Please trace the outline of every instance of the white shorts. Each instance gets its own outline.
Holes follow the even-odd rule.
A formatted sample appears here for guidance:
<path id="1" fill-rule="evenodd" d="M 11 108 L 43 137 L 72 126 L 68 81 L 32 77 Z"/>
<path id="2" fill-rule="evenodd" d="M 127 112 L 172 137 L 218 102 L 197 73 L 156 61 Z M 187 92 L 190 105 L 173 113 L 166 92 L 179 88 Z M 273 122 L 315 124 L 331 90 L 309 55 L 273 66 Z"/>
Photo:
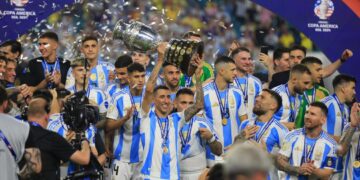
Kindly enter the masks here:
<path id="1" fill-rule="evenodd" d="M 180 175 L 180 180 L 198 180 L 200 175 L 201 175 L 202 171 L 198 171 L 194 172 L 181 172 Z"/>
<path id="2" fill-rule="evenodd" d="M 139 177 L 140 173 L 140 164 L 142 163 L 131 163 L 123 162 L 118 160 L 114 160 L 113 162 L 112 173 L 112 180 L 131 180 L 136 179 Z"/>

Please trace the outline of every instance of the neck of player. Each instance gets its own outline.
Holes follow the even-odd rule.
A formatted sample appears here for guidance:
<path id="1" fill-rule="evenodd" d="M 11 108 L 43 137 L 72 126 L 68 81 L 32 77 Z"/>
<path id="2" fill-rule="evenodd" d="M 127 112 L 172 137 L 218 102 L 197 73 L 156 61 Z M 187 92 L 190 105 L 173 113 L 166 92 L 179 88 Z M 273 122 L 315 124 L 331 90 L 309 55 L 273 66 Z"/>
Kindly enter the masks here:
<path id="1" fill-rule="evenodd" d="M 40 118 L 36 117 L 29 116 L 28 119 L 29 122 L 33 122 L 40 125 L 42 128 L 46 128 L 47 127 L 47 123 L 46 120 L 40 120 L 38 119 Z"/>
<path id="2" fill-rule="evenodd" d="M 262 122 L 266 123 L 266 122 L 270 121 L 273 116 L 273 112 L 269 111 L 264 114 L 259 116 L 258 115 L 258 120 L 260 120 Z"/>
<path id="3" fill-rule="evenodd" d="M 239 69 L 237 69 L 237 77 L 243 77 L 247 75 L 247 73 L 246 72 Z"/>
<path id="4" fill-rule="evenodd" d="M 91 69 L 97 65 L 98 61 L 98 59 L 96 58 L 94 59 L 88 59 L 88 62 L 90 66 L 90 70 Z"/>
<path id="5" fill-rule="evenodd" d="M 130 91 L 131 95 L 134 96 L 141 96 L 142 92 L 142 89 L 140 90 L 135 87 L 136 88 L 131 88 Z"/>
<path id="6" fill-rule="evenodd" d="M 56 53 L 54 53 L 50 54 L 47 58 L 43 58 L 45 59 L 47 63 L 53 63 L 57 60 L 57 56 Z"/>
<path id="7" fill-rule="evenodd" d="M 83 90 L 86 90 L 88 86 L 88 81 L 85 82 L 85 89 L 84 89 L 84 85 L 83 81 L 81 82 L 76 82 L 75 87 L 76 87 L 76 91 L 78 92 Z"/>
<path id="8" fill-rule="evenodd" d="M 167 117 L 168 113 L 164 113 L 159 110 L 156 108 L 155 107 L 155 112 L 156 114 L 159 118 L 163 118 Z"/>
<path id="9" fill-rule="evenodd" d="M 166 83 L 166 86 L 170 89 L 171 93 L 176 93 L 179 89 L 179 85 L 173 86 L 169 83 Z"/>
<path id="10" fill-rule="evenodd" d="M 337 96 L 340 102 L 341 103 L 345 103 L 345 95 L 344 94 L 340 92 L 336 92 L 336 96 Z"/>
<path id="11" fill-rule="evenodd" d="M 305 129 L 306 135 L 307 137 L 311 138 L 315 138 L 319 137 L 322 131 L 322 126 L 317 126 L 319 127 L 311 128 L 307 128 Z"/>
<path id="12" fill-rule="evenodd" d="M 290 95 L 292 96 L 296 96 L 296 93 L 294 89 L 295 88 L 293 84 L 292 83 L 288 83 L 288 87 Z"/>
<path id="13" fill-rule="evenodd" d="M 219 91 L 225 90 L 228 86 L 228 84 L 222 76 L 216 76 L 215 81 L 215 83 Z"/>

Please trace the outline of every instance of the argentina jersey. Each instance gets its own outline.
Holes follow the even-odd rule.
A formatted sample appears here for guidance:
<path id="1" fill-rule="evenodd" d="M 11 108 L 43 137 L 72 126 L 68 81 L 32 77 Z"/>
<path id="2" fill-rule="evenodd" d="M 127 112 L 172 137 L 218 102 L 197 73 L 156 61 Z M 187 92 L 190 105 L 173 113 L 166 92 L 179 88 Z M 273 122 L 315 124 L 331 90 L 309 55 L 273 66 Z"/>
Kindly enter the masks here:
<path id="1" fill-rule="evenodd" d="M 205 117 L 212 125 L 215 130 L 220 142 L 223 146 L 224 150 L 232 144 L 235 137 L 239 132 L 239 127 L 241 122 L 240 117 L 247 114 L 241 90 L 233 86 L 229 86 L 228 90 L 220 91 L 218 92 L 220 97 L 218 97 L 216 90 L 214 87 L 215 83 L 210 83 L 204 87 L 204 107 Z M 218 157 L 211 153 L 212 154 L 207 154 L 207 158 L 211 166 L 215 161 L 222 161 L 222 157 Z M 221 111 L 221 105 L 225 105 L 228 110 L 228 117 L 223 117 Z M 220 105 L 218 98 L 221 98 L 221 103 Z M 227 101 L 227 103 L 224 102 Z"/>
<path id="2" fill-rule="evenodd" d="M 359 144 L 360 136 L 360 131 L 358 127 L 357 129 L 353 135 L 352 138 L 350 146 L 348 151 L 344 157 L 343 165 L 344 169 L 342 180 L 351 180 L 360 179 L 360 142 Z M 349 128 L 350 128 L 350 123 L 345 126 L 344 131 Z"/>
<path id="3" fill-rule="evenodd" d="M 105 94 L 101 89 L 93 87 L 90 84 L 86 90 L 86 95 L 88 98 L 90 102 L 98 106 L 99 108 L 99 112 L 101 113 L 105 113 L 107 112 L 108 104 L 107 98 Z M 72 93 L 78 92 L 77 91 L 75 87 L 76 86 L 72 86 L 67 89 L 68 90 Z"/>
<path id="4" fill-rule="evenodd" d="M 258 131 L 256 133 L 253 139 L 260 144 L 266 148 L 267 152 L 273 154 L 277 154 L 281 147 L 281 146 L 285 141 L 285 137 L 288 133 L 288 129 L 278 121 L 272 118 L 272 119 L 265 123 L 257 120 L 254 117 L 253 119 L 249 119 L 242 122 L 240 126 L 240 132 L 244 130 L 247 126 L 251 126 L 255 125 L 260 127 Z M 270 179 L 275 180 L 279 179 L 277 169 L 274 167 L 272 167 L 267 179 L 270 180 Z"/>
<path id="5" fill-rule="evenodd" d="M 106 89 L 105 92 L 108 102 L 110 102 L 113 97 L 113 95 L 114 95 L 119 92 L 122 91 L 130 92 L 129 91 L 129 86 L 127 85 L 123 86 L 119 86 L 121 85 L 117 82 L 115 82 L 110 84 L 109 84 Z"/>
<path id="6" fill-rule="evenodd" d="M 262 84 L 260 80 L 254 76 L 249 74 L 243 77 L 236 77 L 233 85 L 241 89 L 242 94 L 243 92 L 244 102 L 245 106 L 246 106 L 248 118 L 255 117 L 255 116 L 252 111 L 255 103 L 255 98 L 261 93 L 262 89 Z"/>
<path id="7" fill-rule="evenodd" d="M 140 147 L 140 120 L 138 115 L 134 112 L 132 116 L 118 129 L 115 132 L 113 147 L 114 152 L 113 152 L 115 159 L 123 162 L 134 163 L 139 162 L 141 158 L 142 151 L 142 147 Z M 113 120 L 117 121 L 124 117 L 128 112 L 134 102 L 134 104 L 137 110 L 139 110 L 141 105 L 141 101 L 142 97 L 140 96 L 131 96 L 129 93 L 131 92 L 120 92 L 115 94 L 113 99 L 110 103 L 108 111 L 106 117 Z"/>
<path id="8" fill-rule="evenodd" d="M 198 116 L 194 116 L 190 121 L 186 123 L 181 127 L 179 136 L 180 140 L 181 158 L 180 162 L 180 166 L 181 172 L 192 172 L 201 171 L 205 169 L 207 165 L 206 160 L 206 144 L 207 144 L 206 140 L 202 139 L 200 135 L 199 128 L 206 128 L 212 133 L 216 140 L 218 140 L 216 133 L 211 124 L 205 118 Z"/>
<path id="9" fill-rule="evenodd" d="M 301 101 L 302 96 L 298 94 L 297 93 L 295 97 L 290 95 L 287 84 L 282 84 L 272 89 L 280 95 L 282 99 L 282 107 L 274 114 L 274 118 L 282 122 L 294 122 L 297 114 L 297 110 L 299 109 Z"/>
<path id="10" fill-rule="evenodd" d="M 327 106 L 328 110 L 327 119 L 323 126 L 323 130 L 330 134 L 331 135 L 337 136 L 341 136 L 344 128 L 347 123 L 348 123 L 349 115 L 349 109 L 347 105 L 345 104 L 340 103 L 336 95 L 334 93 L 333 95 L 326 97 L 320 101 L 322 102 Z"/>
<path id="11" fill-rule="evenodd" d="M 297 129 L 292 131 L 285 136 L 285 141 L 280 150 L 279 153 L 280 154 L 288 158 L 289 158 L 289 164 L 292 166 L 297 166 L 297 167 L 301 166 L 305 159 L 309 159 L 313 161 L 313 163 L 316 168 L 327 169 L 334 169 L 336 164 L 337 159 L 336 154 L 336 148 L 337 144 L 326 132 L 322 131 L 318 138 L 314 139 L 305 136 L 305 129 L 301 128 L 302 129 Z M 306 176 L 296 176 L 285 173 L 281 171 L 279 173 L 280 179 L 293 180 L 307 179 Z M 304 157 L 307 153 L 306 158 Z"/>
<path id="12" fill-rule="evenodd" d="M 180 156 L 179 147 L 179 131 L 180 127 L 184 124 L 184 113 L 173 113 L 167 116 L 167 118 L 158 118 L 155 113 L 155 109 L 151 107 L 149 113 L 141 112 L 141 122 L 140 126 L 141 132 L 141 140 L 144 147 L 143 156 L 143 160 L 141 170 L 140 170 L 142 178 L 147 179 L 180 179 L 180 171 L 179 160 Z M 166 138 L 162 138 L 165 136 Z"/>
<path id="13" fill-rule="evenodd" d="M 105 89 L 110 82 L 109 80 L 109 76 L 110 72 L 114 72 L 115 67 L 114 66 L 114 65 L 109 62 L 106 62 L 98 60 L 98 64 L 90 70 L 89 84 L 90 84 L 95 87 L 97 87 L 103 90 Z M 75 85 L 75 79 L 72 72 L 72 68 L 69 68 L 66 79 L 65 88 L 67 89 Z"/>

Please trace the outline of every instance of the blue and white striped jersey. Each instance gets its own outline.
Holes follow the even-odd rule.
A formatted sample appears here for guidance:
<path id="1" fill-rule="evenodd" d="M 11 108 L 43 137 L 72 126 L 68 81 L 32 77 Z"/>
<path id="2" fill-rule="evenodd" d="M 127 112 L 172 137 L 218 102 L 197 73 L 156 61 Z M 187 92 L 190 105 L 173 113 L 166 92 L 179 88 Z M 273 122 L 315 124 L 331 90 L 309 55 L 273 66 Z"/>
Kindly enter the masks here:
<path id="1" fill-rule="evenodd" d="M 91 73 L 89 79 L 89 84 L 95 87 L 97 87 L 103 90 L 105 90 L 105 89 L 110 82 L 108 77 L 109 77 L 111 70 L 113 73 L 115 68 L 114 65 L 109 62 L 105 62 L 100 60 L 98 60 L 98 64 L 94 67 L 91 69 Z M 69 68 L 66 79 L 65 88 L 67 89 L 75 85 L 75 79 L 72 73 L 72 68 Z"/>
<path id="2" fill-rule="evenodd" d="M 110 102 L 116 93 L 121 92 L 119 91 L 124 91 L 128 92 L 129 91 L 129 87 L 128 85 L 124 86 L 119 86 L 121 85 L 117 82 L 116 82 L 109 84 L 106 89 L 105 94 L 107 98 L 108 102 Z"/>
<path id="3" fill-rule="evenodd" d="M 107 112 L 108 104 L 107 98 L 105 94 L 101 89 L 93 87 L 90 84 L 86 90 L 86 95 L 89 99 L 89 101 L 96 104 L 99 108 L 99 112 L 101 113 L 105 113 Z M 72 93 L 78 92 L 77 91 L 75 87 L 76 86 L 72 86 L 67 89 L 68 90 Z"/>
<path id="4" fill-rule="evenodd" d="M 179 160 L 180 156 L 179 139 L 179 132 L 185 121 L 184 118 L 184 112 L 171 114 L 166 118 L 157 118 L 154 107 L 150 109 L 149 113 L 141 112 L 141 122 L 140 126 L 141 132 L 141 140 L 144 147 L 143 160 L 141 170 L 141 174 L 143 178 L 148 179 L 180 179 L 180 171 Z M 163 138 L 162 134 L 167 134 L 168 138 Z M 165 130 L 167 131 L 161 131 L 161 129 Z M 166 141 L 162 140 L 166 139 Z"/>
<path id="5" fill-rule="evenodd" d="M 357 165 L 354 166 L 354 161 L 355 163 L 357 153 L 360 153 L 360 131 L 359 126 L 353 135 L 349 149 L 347 153 L 344 157 L 343 166 L 344 168 L 342 180 L 353 180 L 360 179 L 360 167 Z M 350 127 L 350 124 L 347 124 L 344 129 L 344 131 Z M 360 161 L 360 157 L 358 157 L 357 161 Z"/>
<path id="6" fill-rule="evenodd" d="M 254 76 L 250 74 L 247 75 L 243 77 L 237 77 L 234 82 L 234 86 L 240 88 L 243 94 L 244 100 L 245 98 L 244 103 L 245 105 L 247 110 L 247 114 L 249 118 L 254 117 L 256 116 L 253 113 L 253 109 L 255 102 L 255 98 L 261 93 L 262 89 L 262 84 L 260 80 Z"/>
<path id="7" fill-rule="evenodd" d="M 217 141 L 218 138 L 215 132 L 215 131 L 209 121 L 208 121 L 203 117 L 201 117 L 197 115 L 192 118 L 189 122 L 186 122 L 180 130 L 180 132 L 184 138 L 185 141 L 187 142 L 185 146 L 181 143 L 183 143 L 181 137 L 180 139 L 181 155 L 181 159 L 191 158 L 192 157 L 205 151 L 206 144 L 207 142 L 201 138 L 199 130 L 199 128 L 207 128 L 213 134 Z M 188 137 L 188 140 L 186 140 L 186 137 Z M 188 136 L 188 135 L 189 133 L 192 133 Z"/>
<path id="8" fill-rule="evenodd" d="M 314 164 L 316 168 L 321 168 L 334 169 L 336 164 L 337 159 L 336 152 L 336 148 L 337 144 L 335 140 L 330 137 L 326 132 L 322 131 L 318 138 L 314 139 L 310 138 L 305 135 L 305 130 L 306 129 L 303 128 L 294 130 L 287 134 L 285 138 L 285 142 L 282 146 L 279 154 L 283 155 L 289 158 L 290 165 L 299 167 L 304 162 L 305 156 L 309 159 L 314 161 L 313 165 Z M 303 176 L 292 176 L 283 172 L 279 172 L 280 179 L 295 180 L 307 178 Z"/>
<path id="9" fill-rule="evenodd" d="M 54 114 L 52 114 L 49 118 L 49 122 L 47 126 L 47 129 L 51 131 L 55 132 L 65 138 L 68 131 L 68 127 L 67 126 L 63 120 L 62 114 L 58 113 Z M 96 128 L 94 125 L 90 125 L 90 127 L 85 131 L 85 135 L 87 139 L 88 139 L 91 146 L 95 147 L 95 140 Z"/>
<path id="10" fill-rule="evenodd" d="M 247 114 L 245 105 L 241 90 L 233 86 L 229 86 L 228 90 L 220 91 L 219 94 L 222 102 L 221 103 L 225 105 L 228 110 L 229 112 L 229 117 L 224 119 L 221 114 L 221 110 L 219 102 L 216 91 L 214 88 L 215 83 L 210 83 L 204 87 L 204 110 L 206 119 L 212 124 L 220 141 L 225 149 L 230 146 L 233 142 L 235 136 L 239 134 L 239 127 L 241 122 L 240 117 Z M 220 161 L 223 159 L 220 157 L 216 157 L 215 155 L 207 153 L 207 158 L 210 164 L 214 161 Z M 226 105 L 225 102 L 225 96 L 228 99 Z"/>
<path id="11" fill-rule="evenodd" d="M 251 126 L 255 125 L 260 127 L 260 128 L 256 133 L 255 137 L 253 139 L 257 142 L 261 144 L 266 147 L 268 153 L 275 154 L 277 154 L 281 147 L 281 146 L 285 141 L 285 137 L 288 133 L 288 129 L 282 124 L 277 120 L 273 119 L 272 119 L 265 123 L 260 121 L 255 118 L 251 118 L 253 119 L 249 119 L 242 122 L 240 128 L 240 132 L 244 130 L 247 126 Z M 276 180 L 279 179 L 277 169 L 274 167 L 269 173 L 268 180 L 272 179 Z"/>
<path id="12" fill-rule="evenodd" d="M 138 114 L 134 112 L 130 119 L 125 122 L 120 129 L 116 130 L 113 144 L 114 156 L 117 160 L 130 163 L 135 163 L 141 161 L 142 148 L 140 144 L 140 120 Z M 122 91 L 115 94 L 113 99 L 109 106 L 108 112 L 106 117 L 115 120 L 119 120 L 125 116 L 133 104 L 133 102 L 138 112 L 141 106 L 141 102 L 142 96 L 131 96 L 129 92 Z"/>
<path id="13" fill-rule="evenodd" d="M 298 94 L 297 93 L 295 97 L 290 95 L 287 84 L 282 84 L 272 89 L 280 95 L 282 99 L 282 107 L 275 113 L 274 118 L 282 122 L 295 122 L 295 120 L 298 110 L 300 106 L 302 96 Z"/>
<path id="14" fill-rule="evenodd" d="M 336 95 L 334 94 L 320 100 L 327 106 L 328 110 L 327 119 L 325 124 L 323 126 L 323 130 L 330 134 L 330 135 L 341 136 L 344 128 L 348 122 L 349 118 L 349 107 L 345 104 L 340 103 Z"/>

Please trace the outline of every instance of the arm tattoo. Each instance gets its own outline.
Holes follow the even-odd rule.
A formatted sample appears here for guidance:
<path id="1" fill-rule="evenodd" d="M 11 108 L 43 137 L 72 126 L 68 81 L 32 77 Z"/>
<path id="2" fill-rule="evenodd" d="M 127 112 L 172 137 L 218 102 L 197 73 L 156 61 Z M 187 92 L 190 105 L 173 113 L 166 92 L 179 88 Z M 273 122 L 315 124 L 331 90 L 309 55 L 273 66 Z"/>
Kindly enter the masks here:
<path id="1" fill-rule="evenodd" d="M 298 167 L 292 166 L 288 163 L 289 159 L 289 158 L 283 155 L 279 154 L 278 154 L 276 159 L 276 163 L 275 163 L 279 170 L 281 170 L 287 172 L 288 174 L 295 175 L 299 175 L 299 169 Z"/>
<path id="2" fill-rule="evenodd" d="M 340 146 L 341 145 L 343 149 L 347 149 L 348 148 L 350 144 L 354 133 L 355 133 L 356 129 L 356 128 L 350 126 L 349 128 L 345 130 L 345 132 L 341 138 L 340 142 Z"/>
<path id="3" fill-rule="evenodd" d="M 196 77 L 196 101 L 194 105 L 187 108 L 184 113 L 185 115 L 185 121 L 189 121 L 192 117 L 202 109 L 203 109 L 204 105 L 204 96 L 202 84 L 200 78 Z"/>

